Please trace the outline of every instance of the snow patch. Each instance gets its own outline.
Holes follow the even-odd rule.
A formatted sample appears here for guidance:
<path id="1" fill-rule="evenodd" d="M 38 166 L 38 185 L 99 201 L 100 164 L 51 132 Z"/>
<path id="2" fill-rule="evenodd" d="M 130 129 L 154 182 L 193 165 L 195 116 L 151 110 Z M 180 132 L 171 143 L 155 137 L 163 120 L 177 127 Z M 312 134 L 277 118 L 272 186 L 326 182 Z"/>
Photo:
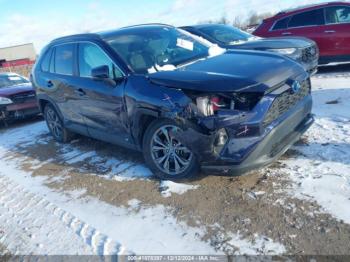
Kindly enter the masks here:
<path id="1" fill-rule="evenodd" d="M 185 193 L 190 190 L 194 190 L 200 187 L 198 186 L 200 185 L 189 185 L 177 183 L 170 181 L 161 181 L 160 184 L 160 188 L 162 196 L 166 197 L 170 197 L 173 193 L 178 194 L 180 195 Z"/>
<path id="2" fill-rule="evenodd" d="M 274 242 L 272 239 L 266 237 L 255 235 L 254 234 L 255 239 L 252 242 L 245 239 L 242 239 L 240 235 L 233 234 L 232 236 L 231 234 L 231 240 L 227 242 L 227 246 L 228 245 L 232 247 L 235 247 L 236 251 L 234 251 L 233 255 L 258 255 L 256 254 L 263 255 L 277 255 L 285 253 L 286 251 L 285 247 L 279 243 Z"/>
<path id="3" fill-rule="evenodd" d="M 350 207 L 350 102 L 350 87 L 348 79 L 335 77 L 325 79 L 325 77 L 315 77 L 313 81 L 314 112 L 316 115 L 316 119 L 315 123 L 305 135 L 306 140 L 306 144 L 293 147 L 302 155 L 291 157 L 287 160 L 282 161 L 286 166 L 277 172 L 283 171 L 289 175 L 290 179 L 295 182 L 292 190 L 289 190 L 292 195 L 299 198 L 317 202 L 322 207 L 323 211 L 329 213 L 338 219 L 350 224 L 350 209 L 345 207 Z M 337 99 L 340 103 L 330 104 L 326 102 Z"/>

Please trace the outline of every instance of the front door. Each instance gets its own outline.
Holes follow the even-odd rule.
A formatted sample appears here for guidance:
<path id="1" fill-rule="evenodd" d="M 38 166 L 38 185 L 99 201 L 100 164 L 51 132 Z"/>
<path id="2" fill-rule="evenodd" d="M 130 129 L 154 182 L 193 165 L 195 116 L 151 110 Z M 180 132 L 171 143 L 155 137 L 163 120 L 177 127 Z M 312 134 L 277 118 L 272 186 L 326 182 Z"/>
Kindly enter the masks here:
<path id="1" fill-rule="evenodd" d="M 107 141 L 122 144 L 129 144 L 131 142 L 128 126 L 128 122 L 124 98 L 124 89 L 126 80 L 120 80 L 123 75 L 121 71 L 108 56 L 101 47 L 94 43 L 87 42 L 79 43 L 78 50 L 78 54 L 79 82 L 75 84 L 82 98 L 79 104 L 80 110 L 85 119 L 89 134 L 93 137 Z M 91 73 L 92 69 L 106 64 L 109 68 L 110 79 L 99 79 L 93 78 Z"/>

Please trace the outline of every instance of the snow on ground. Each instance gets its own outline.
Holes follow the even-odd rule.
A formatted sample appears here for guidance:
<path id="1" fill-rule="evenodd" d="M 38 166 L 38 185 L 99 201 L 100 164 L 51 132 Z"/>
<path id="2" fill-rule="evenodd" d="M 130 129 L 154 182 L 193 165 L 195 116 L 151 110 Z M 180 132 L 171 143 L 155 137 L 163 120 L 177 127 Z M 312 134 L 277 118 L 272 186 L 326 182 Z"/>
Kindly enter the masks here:
<path id="1" fill-rule="evenodd" d="M 280 254 L 286 251 L 285 247 L 263 236 L 255 235 L 253 241 L 242 239 L 239 233 L 232 233 L 222 249 L 215 250 L 209 243 L 200 239 L 207 232 L 204 226 L 191 227 L 173 217 L 168 207 L 160 205 L 150 206 L 142 206 L 138 199 L 130 199 L 127 206 L 116 207 L 91 197 L 86 197 L 82 191 L 62 192 L 54 191 L 43 185 L 48 181 L 64 179 L 64 174 L 59 174 L 54 178 L 40 176 L 32 177 L 31 172 L 20 169 L 22 161 L 31 162 L 31 171 L 53 161 L 49 159 L 44 162 L 28 158 L 17 145 L 28 148 L 34 145 L 44 145 L 52 141 L 51 137 L 46 135 L 48 131 L 43 121 L 17 128 L 8 129 L 0 133 L 0 243 L 4 244 L 12 253 L 25 254 L 114 254 L 121 253 L 152 254 L 216 254 L 227 251 L 227 246 L 231 246 L 233 254 Z M 285 171 L 294 183 L 294 188 L 287 192 L 295 197 L 315 201 L 327 212 L 338 218 L 350 223 L 350 182 L 350 76 L 326 75 L 313 78 L 314 112 L 316 116 L 316 122 L 306 135 L 307 145 L 293 147 L 301 153 L 282 162 L 286 165 L 277 171 Z M 149 179 L 152 175 L 148 168 L 141 164 L 111 157 L 107 162 L 93 150 L 86 152 L 80 151 L 73 143 L 59 146 L 56 162 L 69 165 L 80 163 L 92 165 L 103 174 L 93 174 L 105 179 L 111 179 L 121 182 L 126 181 L 131 182 L 136 179 Z M 160 184 L 160 193 L 165 197 L 170 197 L 174 194 L 184 194 L 192 190 L 196 190 L 199 186 L 163 181 Z M 254 198 L 266 192 L 259 191 L 254 193 Z M 22 156 L 13 156 L 13 152 L 22 153 Z M 68 167 L 64 172 L 71 172 Z"/>
<path id="2" fill-rule="evenodd" d="M 0 200 L 1 213 L 0 222 L 4 235 L 0 237 L 0 242 L 5 244 L 12 253 L 25 254 L 31 253 L 36 254 L 106 254 L 129 253 L 133 252 L 137 254 L 219 254 L 223 251 L 216 250 L 209 243 L 201 241 L 201 237 L 206 233 L 205 227 L 190 227 L 173 217 L 168 209 L 161 205 L 149 207 L 142 207 L 137 199 L 130 200 L 127 207 L 115 207 L 93 198 L 83 197 L 84 192 L 65 192 L 65 194 L 54 192 L 43 185 L 45 182 L 52 181 L 52 178 L 38 177 L 32 177 L 30 172 L 19 169 L 20 164 L 25 161 L 32 163 L 32 170 L 46 164 L 36 160 L 31 160 L 24 156 L 14 158 L 11 154 L 17 143 L 25 147 L 29 147 L 38 141 L 42 144 L 49 143 L 50 137 L 42 138 L 47 132 L 46 124 L 40 122 L 22 127 L 8 130 L 4 133 L 0 133 L 0 181 L 6 181 L 10 186 L 2 194 Z M 74 144 L 62 145 L 57 155 L 61 162 L 70 164 L 83 161 L 87 161 L 107 170 L 112 166 L 112 171 L 102 178 L 125 181 L 138 178 L 147 179 L 152 173 L 144 166 L 126 162 L 118 166 L 121 161 L 113 158 L 103 164 L 95 151 L 87 152 L 82 152 L 75 148 Z M 236 254 L 242 254 L 246 252 L 257 254 L 279 253 L 283 249 L 279 248 L 273 251 L 274 245 L 281 246 L 261 236 L 257 236 L 254 243 L 244 239 L 236 234 L 231 234 Z M 189 190 L 194 190 L 199 187 L 167 181 L 162 181 L 160 185 L 161 193 L 164 197 L 169 197 L 173 194 L 183 194 Z M 64 179 L 64 174 L 57 174 L 54 180 Z M 24 209 L 23 205 L 32 199 L 36 200 Z M 88 233 L 83 233 L 82 228 L 88 228 Z M 14 199 L 9 207 L 7 200 Z M 64 243 L 76 243 L 67 247 Z M 15 241 L 22 236 L 23 241 Z M 57 242 L 53 238 L 63 240 Z"/>
<path id="3" fill-rule="evenodd" d="M 127 250 L 140 254 L 214 254 L 218 253 L 207 243 L 199 239 L 205 232 L 203 228 L 189 227 L 183 223 L 178 223 L 175 218 L 170 215 L 165 207 L 160 205 L 148 208 L 138 208 L 137 202 L 133 201 L 131 207 L 115 207 L 92 198 L 80 198 L 81 194 L 72 193 L 67 195 L 51 191 L 43 185 L 45 178 L 41 177 L 31 177 L 29 173 L 18 169 L 18 165 L 23 159 L 18 158 L 12 159 L 8 156 L 11 140 L 14 136 L 21 142 L 31 139 L 35 140 L 35 135 L 26 138 L 17 131 L 9 131 L 10 140 L 5 133 L 0 135 L 0 179 L 9 178 L 16 184 L 11 189 L 2 192 L 5 198 L 0 198 L 0 207 L 3 207 L 1 229 L 5 232 L 0 241 L 7 244 L 15 239 L 21 234 L 32 235 L 39 234 L 38 248 L 31 247 L 37 242 L 27 245 L 15 246 L 9 245 L 9 252 L 27 254 L 32 252 L 37 255 L 44 251 L 50 254 L 71 254 L 74 250 L 79 254 L 111 254 L 123 253 Z M 63 214 L 71 214 L 72 219 L 62 225 L 53 237 L 75 243 L 75 227 L 72 228 L 72 220 L 81 221 L 90 228 L 97 228 L 89 231 L 98 232 L 98 239 L 102 239 L 97 244 L 91 243 L 92 240 L 85 240 L 85 247 L 79 247 L 79 242 L 66 250 L 60 242 L 50 241 L 47 237 L 47 245 L 43 244 L 45 236 L 56 225 L 54 219 L 50 220 L 50 216 L 55 216 L 54 209 L 43 212 L 41 204 L 35 209 L 31 209 L 29 217 L 25 214 L 21 217 L 16 212 L 21 212 L 21 208 L 13 210 L 7 206 L 7 201 L 13 198 L 16 206 L 24 200 L 22 187 L 28 190 L 29 194 L 34 194 L 34 198 L 43 198 L 59 208 Z M 42 122 L 24 127 L 42 134 Z M 25 218 L 25 227 L 31 229 L 17 232 L 17 228 Z M 45 226 L 43 222 L 47 218 L 51 225 Z M 110 243 L 115 243 L 114 249 L 110 250 Z M 61 221 L 64 215 L 60 213 Z M 12 140 L 14 144 L 16 140 Z"/>
<path id="4" fill-rule="evenodd" d="M 347 77 L 338 77 L 335 73 L 333 77 L 327 76 L 319 76 L 313 79 L 314 114 L 316 115 L 316 122 L 307 133 L 307 145 L 293 147 L 302 154 L 294 157 L 287 160 L 283 161 L 286 165 L 282 170 L 289 174 L 291 179 L 295 182 L 294 190 L 290 193 L 297 197 L 315 201 L 328 212 L 335 217 L 344 221 L 350 224 L 350 182 L 350 75 Z"/>
<path id="5" fill-rule="evenodd" d="M 164 197 L 170 197 L 172 193 L 181 194 L 183 194 L 190 190 L 193 190 L 198 188 L 200 186 L 196 185 L 189 185 L 177 183 L 170 181 L 161 181 L 160 185 L 161 193 Z"/>
<path id="6" fill-rule="evenodd" d="M 136 198 L 129 201 L 129 207 L 115 207 L 93 198 L 81 197 L 84 192 L 69 192 L 65 194 L 54 192 L 43 186 L 44 182 L 52 181 L 52 178 L 38 177 L 32 177 L 29 173 L 17 168 L 24 159 L 10 157 L 9 153 L 17 141 L 22 144 L 35 144 L 35 140 L 47 132 L 43 122 L 24 126 L 21 130 L 15 129 L 0 135 L 0 181 L 5 181 L 12 186 L 1 193 L 5 196 L 0 199 L 2 229 L 5 233 L 0 240 L 13 253 L 25 254 L 29 253 L 40 254 L 44 253 L 49 254 L 106 254 L 129 253 L 133 252 L 137 254 L 221 254 L 220 250 L 216 251 L 209 243 L 200 240 L 206 231 L 204 227 L 190 227 L 174 218 L 166 207 L 160 205 L 149 207 L 140 207 L 140 203 Z M 233 241 L 231 245 L 237 247 L 236 254 L 242 254 L 246 252 L 257 254 L 279 253 L 284 248 L 272 249 L 278 244 L 257 235 L 255 243 L 242 239 L 239 235 L 231 234 Z M 64 155 L 59 155 L 63 161 L 72 163 L 92 156 L 94 161 L 98 162 L 98 156 L 91 152 L 82 153 L 70 145 L 64 145 L 62 151 Z M 194 190 L 199 187 L 167 181 L 161 181 L 160 186 L 163 197 L 169 197 L 172 193 L 183 194 L 189 190 Z M 50 240 L 49 236 L 45 239 L 46 235 L 60 239 L 64 242 L 75 242 L 69 248 L 59 242 Z M 18 203 L 28 203 L 32 198 L 36 200 L 34 204 L 29 205 L 27 210 L 21 211 L 22 206 Z M 17 245 L 12 245 L 21 234 L 26 238 L 24 242 Z M 17 208 L 12 210 L 7 204 L 7 200 L 14 198 L 13 205 Z M 82 228 L 89 227 L 88 234 L 82 234 Z M 143 175 L 146 179 L 149 175 L 149 170 L 138 175 Z M 130 174 L 126 172 L 125 176 L 134 179 L 132 170 Z M 55 180 L 64 179 L 62 174 L 57 174 Z M 31 130 L 30 136 L 23 135 Z M 33 242 L 30 236 L 37 236 Z M 34 160 L 33 165 L 40 166 Z M 114 159 L 107 164 L 113 164 Z M 32 196 L 28 200 L 27 195 Z M 42 221 L 48 221 L 47 225 Z M 50 233 L 53 229 L 55 233 Z"/>
<path id="7" fill-rule="evenodd" d="M 278 243 L 273 242 L 272 240 L 268 238 L 255 235 L 256 239 L 255 239 L 254 243 L 249 242 L 243 239 L 238 235 L 236 234 L 232 234 L 231 239 L 228 243 L 231 246 L 235 247 L 239 247 L 238 251 L 234 254 L 237 255 L 252 255 L 261 254 L 265 255 L 282 254 L 286 252 L 285 247 L 282 245 Z"/>
<path id="8" fill-rule="evenodd" d="M 72 255 L 77 254 L 110 254 L 119 253 L 123 250 L 121 246 L 114 242 L 85 223 L 41 197 L 26 190 L 21 186 L 11 181 L 4 176 L 0 176 L 0 185 L 1 189 L 0 196 L 0 240 L 12 254 L 18 255 L 33 254 L 49 255 L 62 254 Z"/>
<path id="9" fill-rule="evenodd" d="M 78 191 L 65 193 L 54 192 L 43 185 L 46 181 L 51 183 L 53 178 L 39 177 L 32 177 L 30 172 L 22 170 L 18 167 L 25 161 L 32 163 L 31 169 L 39 168 L 51 160 L 41 163 L 37 160 L 32 160 L 25 156 L 11 156 L 18 142 L 21 146 L 29 147 L 40 141 L 41 144 L 49 143 L 51 137 L 42 138 L 47 132 L 46 124 L 40 122 L 19 128 L 10 129 L 0 135 L 0 187 L 5 189 L 0 196 L 0 207 L 1 211 L 0 228 L 4 233 L 0 237 L 0 242 L 6 245 L 10 252 L 18 254 L 116 254 L 134 253 L 142 254 L 219 254 L 223 251 L 213 249 L 209 242 L 202 242 L 201 237 L 207 232 L 203 226 L 191 227 L 173 217 L 168 209 L 161 205 L 142 207 L 137 199 L 130 200 L 127 207 L 115 207 L 93 198 L 81 196 L 85 193 Z M 56 154 L 60 162 L 70 164 L 83 161 L 98 165 L 105 170 L 112 167 L 112 171 L 102 178 L 130 181 L 137 178 L 146 179 L 152 174 L 145 166 L 112 158 L 103 164 L 95 151 L 87 152 L 82 152 L 75 148 L 73 144 L 63 145 Z M 234 252 L 242 255 L 247 249 L 251 253 L 262 254 L 279 253 L 283 249 L 271 250 L 272 241 L 268 241 L 263 237 L 257 236 L 255 243 L 246 240 L 235 234 L 231 234 L 236 248 Z M 161 192 L 164 197 L 168 197 L 172 194 L 183 194 L 189 190 L 194 190 L 199 187 L 167 181 L 162 181 L 160 185 Z M 64 174 L 57 174 L 54 180 L 64 179 Z M 56 237 L 60 241 L 53 241 Z M 69 246 L 65 243 L 74 243 Z"/>

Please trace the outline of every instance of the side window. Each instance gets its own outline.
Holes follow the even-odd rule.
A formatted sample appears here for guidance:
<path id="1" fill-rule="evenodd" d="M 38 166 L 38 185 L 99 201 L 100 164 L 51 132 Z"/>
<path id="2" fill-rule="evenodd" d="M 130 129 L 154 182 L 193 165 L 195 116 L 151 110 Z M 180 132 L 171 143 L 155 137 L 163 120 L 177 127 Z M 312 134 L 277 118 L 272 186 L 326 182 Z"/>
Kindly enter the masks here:
<path id="1" fill-rule="evenodd" d="M 325 23 L 324 14 L 324 10 L 322 9 L 319 9 L 315 10 L 309 11 L 294 15 L 291 19 L 288 25 L 289 28 L 296 27 L 311 26 L 324 25 Z"/>
<path id="2" fill-rule="evenodd" d="M 53 48 L 52 51 L 51 59 L 50 63 L 49 72 L 51 73 L 55 73 L 55 48 Z"/>
<path id="3" fill-rule="evenodd" d="M 41 63 L 41 67 L 40 65 L 42 71 L 44 72 L 48 72 L 50 67 L 50 61 L 52 52 L 52 48 L 50 48 L 50 49 L 45 52 L 47 53 L 45 53 Z"/>
<path id="4" fill-rule="evenodd" d="M 326 23 L 329 24 L 333 24 L 350 23 L 350 7 L 340 6 L 336 6 L 334 7 L 330 7 L 326 8 Z"/>
<path id="5" fill-rule="evenodd" d="M 102 66 L 103 65 L 107 65 L 109 68 L 109 72 L 111 77 L 119 77 L 123 76 L 122 72 L 115 67 L 112 61 L 105 53 L 101 48 L 94 44 L 88 43 L 80 43 L 79 46 L 79 59 L 78 57 L 79 65 L 79 72 L 81 77 L 91 77 L 91 70 L 96 67 Z"/>
<path id="6" fill-rule="evenodd" d="M 274 25 L 272 29 L 272 30 L 276 30 L 287 29 L 289 20 L 290 20 L 290 17 L 288 17 L 277 21 Z"/>
<path id="7" fill-rule="evenodd" d="M 56 46 L 55 51 L 55 61 L 54 63 L 55 67 L 55 71 L 57 74 L 68 75 L 73 75 L 73 60 L 74 44 L 62 44 L 64 45 L 60 45 Z"/>

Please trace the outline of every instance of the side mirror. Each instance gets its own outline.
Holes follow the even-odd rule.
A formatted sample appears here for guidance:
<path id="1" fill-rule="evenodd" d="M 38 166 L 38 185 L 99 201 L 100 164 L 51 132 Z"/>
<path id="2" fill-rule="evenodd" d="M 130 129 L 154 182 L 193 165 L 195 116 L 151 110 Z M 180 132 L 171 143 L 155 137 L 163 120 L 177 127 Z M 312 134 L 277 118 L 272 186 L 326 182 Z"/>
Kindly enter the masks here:
<path id="1" fill-rule="evenodd" d="M 107 65 L 104 65 L 96 67 L 91 70 L 91 75 L 93 78 L 102 79 L 109 79 L 110 77 L 109 71 L 109 67 Z"/>

